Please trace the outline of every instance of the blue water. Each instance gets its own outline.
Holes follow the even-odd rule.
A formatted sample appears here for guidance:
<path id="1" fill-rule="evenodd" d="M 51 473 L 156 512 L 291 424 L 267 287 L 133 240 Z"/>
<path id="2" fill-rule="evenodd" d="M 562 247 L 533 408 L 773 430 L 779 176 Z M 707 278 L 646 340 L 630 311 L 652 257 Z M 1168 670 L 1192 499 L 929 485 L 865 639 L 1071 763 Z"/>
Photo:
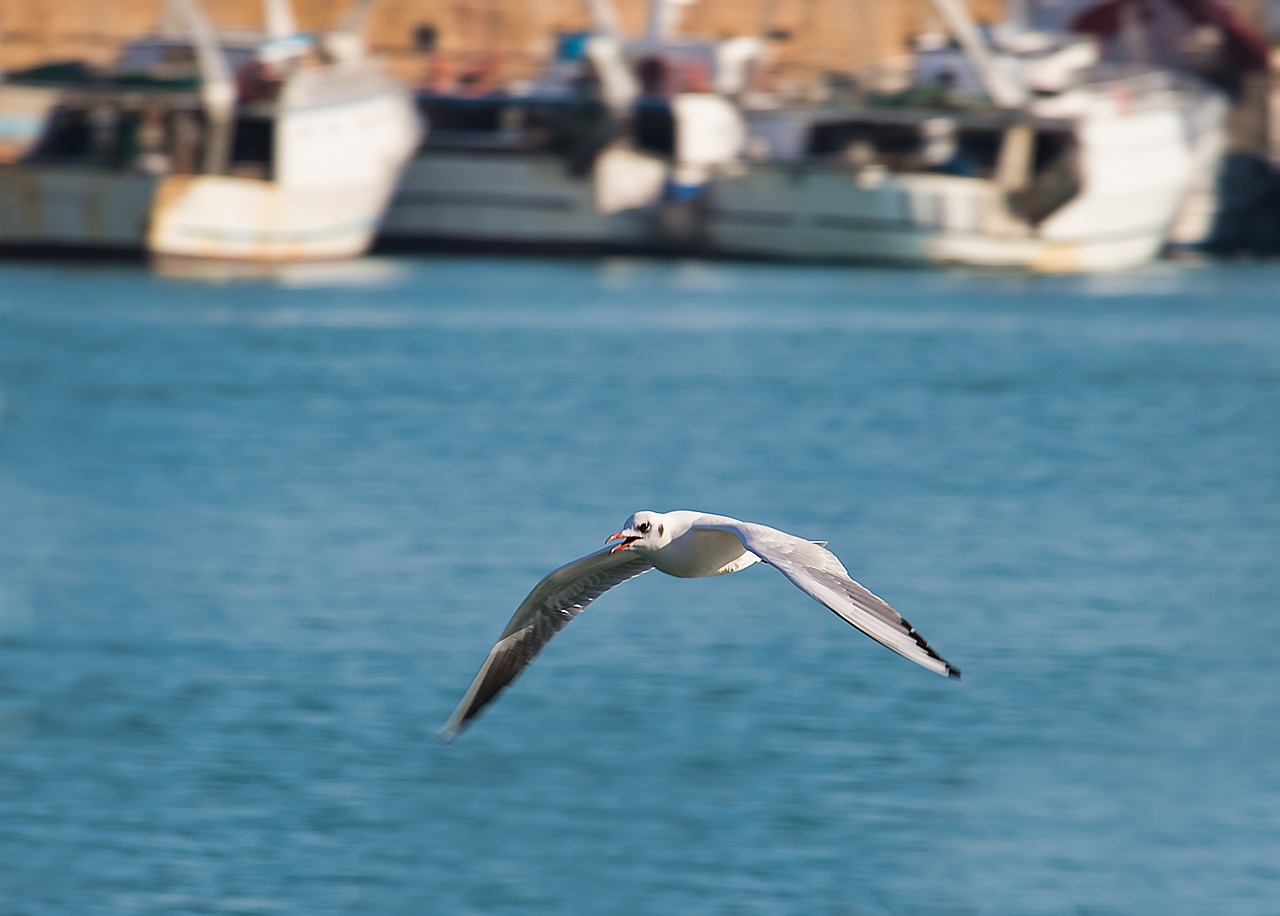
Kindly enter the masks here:
<path id="1" fill-rule="evenodd" d="M 1167 266 L 1111 278 L 1073 278 L 639 261 L 390 259 L 254 279 L 169 277 L 134 265 L 0 264 L 0 912 L 24 916 L 109 913 L 368 914 L 1268 914 L 1280 908 L 1280 265 Z M 827 540 L 858 579 L 894 603 L 966 677 L 950 683 L 876 646 L 762 566 L 714 581 L 644 576 L 597 601 L 454 746 L 434 737 L 520 599 L 546 570 L 593 550 L 635 509 L 703 508 Z"/>

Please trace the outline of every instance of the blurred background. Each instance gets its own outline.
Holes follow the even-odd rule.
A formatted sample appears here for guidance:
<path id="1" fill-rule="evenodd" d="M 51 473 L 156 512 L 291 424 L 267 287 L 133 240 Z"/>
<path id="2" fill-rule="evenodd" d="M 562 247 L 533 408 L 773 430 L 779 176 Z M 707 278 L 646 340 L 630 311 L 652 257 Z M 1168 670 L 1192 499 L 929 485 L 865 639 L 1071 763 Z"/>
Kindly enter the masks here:
<path id="1" fill-rule="evenodd" d="M 592 4 L 574 0 L 439 2 L 432 0 L 380 0 L 370 6 L 365 32 L 369 46 L 408 80 L 422 78 L 424 64 L 423 28 L 436 30 L 437 51 L 454 59 L 459 67 L 475 66 L 485 55 L 498 53 L 502 69 L 511 78 L 527 77 L 541 67 L 553 53 L 556 34 L 591 29 L 594 23 Z M 716 38 L 777 32 L 784 46 L 778 54 L 792 65 L 813 70 L 850 70 L 902 55 L 910 36 L 939 27 L 940 21 L 929 0 L 882 3 L 776 0 L 769 2 L 703 2 L 678 4 L 680 31 L 692 36 Z M 114 0 L 102 3 L 66 0 L 51 5 L 19 0 L 5 0 L 6 66 L 21 67 L 58 58 L 78 58 L 100 63 L 109 62 L 123 45 L 154 28 L 166 0 Z M 331 28 L 354 5 L 344 0 L 294 0 L 292 7 L 298 27 L 313 33 Z M 248 27 L 262 24 L 262 0 L 220 0 L 205 6 L 220 23 Z M 646 0 L 607 4 L 620 26 L 633 36 L 644 33 L 652 7 Z M 993 0 L 969 5 L 975 17 L 993 22 L 1004 17 L 1005 5 Z M 1061 17 L 1068 4 L 1041 4 Z M 782 31 L 798 40 L 783 39 Z"/>
<path id="2" fill-rule="evenodd" d="M 0 24 L 0 251 L 86 249 L 166 257 L 276 262 L 351 257 L 375 245 L 413 250 L 466 247 L 607 251 L 908 263 L 958 263 L 1064 272 L 1124 269 L 1172 252 L 1275 253 L 1280 128 L 1276 128 L 1272 36 L 1280 22 L 1274 3 L 1209 0 L 1100 0 L 1094 3 L 822 0 L 721 3 L 680 0 L 438 3 L 416 0 L 293 3 L 287 0 L 42 3 L 5 0 Z"/>
<path id="3" fill-rule="evenodd" d="M 1280 605 L 1280 367 L 1271 4 L 1182 0 L 1098 3 L 309 3 L 0 3 L 0 861 L 0 911 L 17 915 L 217 913 L 1272 914 L 1280 878 Z M 869 641 L 766 567 L 707 581 L 644 576 L 598 599 L 453 746 L 434 738 L 516 606 L 545 572 L 596 549 L 635 509 L 720 512 L 826 541 L 857 579 L 898 608 L 965 678 L 936 678 Z"/>

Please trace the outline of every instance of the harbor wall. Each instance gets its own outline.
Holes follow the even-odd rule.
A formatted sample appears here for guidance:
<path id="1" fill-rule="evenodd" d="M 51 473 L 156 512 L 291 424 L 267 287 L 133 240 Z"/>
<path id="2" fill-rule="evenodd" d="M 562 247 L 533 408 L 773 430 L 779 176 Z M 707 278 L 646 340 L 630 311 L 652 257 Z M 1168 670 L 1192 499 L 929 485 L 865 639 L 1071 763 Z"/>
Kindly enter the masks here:
<path id="1" fill-rule="evenodd" d="M 905 58 L 909 36 L 942 28 L 929 0 L 705 0 L 681 7 L 680 31 L 693 36 L 724 37 L 772 32 L 789 37 L 774 43 L 775 56 L 784 79 L 811 80 L 829 72 L 856 72 Z M 496 79 L 514 79 L 530 73 L 551 54 L 554 34 L 588 28 L 587 4 L 582 0 L 379 0 L 369 14 L 366 33 L 370 48 L 387 58 L 396 73 L 413 82 L 422 78 L 428 61 L 417 45 L 422 26 L 434 26 L 441 55 L 452 68 L 496 67 Z M 165 0 L 0 0 L 0 69 L 13 69 L 59 59 L 76 59 L 99 63 L 110 61 L 122 44 L 152 28 L 162 14 Z M 306 31 L 321 31 L 338 22 L 353 0 L 294 0 L 298 25 Z M 249 26 L 261 23 L 261 0 L 205 0 L 205 8 L 217 24 Z M 650 0 L 617 0 L 612 4 L 627 33 L 642 34 L 647 20 Z M 1004 0 L 971 0 L 969 7 L 978 20 L 997 21 L 1004 15 Z"/>

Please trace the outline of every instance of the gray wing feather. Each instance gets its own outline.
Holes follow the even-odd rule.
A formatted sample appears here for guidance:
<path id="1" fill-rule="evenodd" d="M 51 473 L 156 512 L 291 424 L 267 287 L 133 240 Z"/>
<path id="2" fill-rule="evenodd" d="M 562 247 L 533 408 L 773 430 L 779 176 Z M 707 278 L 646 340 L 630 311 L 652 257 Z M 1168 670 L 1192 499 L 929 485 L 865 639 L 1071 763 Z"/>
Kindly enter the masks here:
<path id="1" fill-rule="evenodd" d="M 904 618 L 887 603 L 852 579 L 838 558 L 819 543 L 808 541 L 766 526 L 720 517 L 707 517 L 695 526 L 729 531 L 737 535 L 746 549 L 777 569 L 796 586 L 864 633 L 900 655 L 932 671 L 958 679 L 961 672 L 945 661 Z"/>
<path id="2" fill-rule="evenodd" d="M 539 582 L 516 610 L 453 714 L 440 733 L 441 740 L 452 741 L 483 708 L 487 705 L 527 667 L 550 639 L 591 602 L 608 590 L 653 568 L 649 561 L 631 551 L 612 553 L 606 548 L 554 570 Z"/>

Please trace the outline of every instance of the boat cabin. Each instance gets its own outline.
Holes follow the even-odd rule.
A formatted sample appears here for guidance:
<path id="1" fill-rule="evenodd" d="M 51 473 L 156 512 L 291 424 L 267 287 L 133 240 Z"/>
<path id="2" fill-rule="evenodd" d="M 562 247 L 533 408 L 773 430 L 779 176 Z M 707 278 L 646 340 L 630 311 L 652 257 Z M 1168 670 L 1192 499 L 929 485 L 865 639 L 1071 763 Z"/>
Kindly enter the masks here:
<path id="1" fill-rule="evenodd" d="M 801 166 L 846 167 L 871 179 L 884 174 L 938 174 L 996 182 L 1006 190 L 1012 212 L 1034 226 L 1079 192 L 1078 139 L 1072 122 L 1001 112 L 980 113 L 860 108 L 848 111 L 758 112 L 749 121 L 748 159 Z"/>

